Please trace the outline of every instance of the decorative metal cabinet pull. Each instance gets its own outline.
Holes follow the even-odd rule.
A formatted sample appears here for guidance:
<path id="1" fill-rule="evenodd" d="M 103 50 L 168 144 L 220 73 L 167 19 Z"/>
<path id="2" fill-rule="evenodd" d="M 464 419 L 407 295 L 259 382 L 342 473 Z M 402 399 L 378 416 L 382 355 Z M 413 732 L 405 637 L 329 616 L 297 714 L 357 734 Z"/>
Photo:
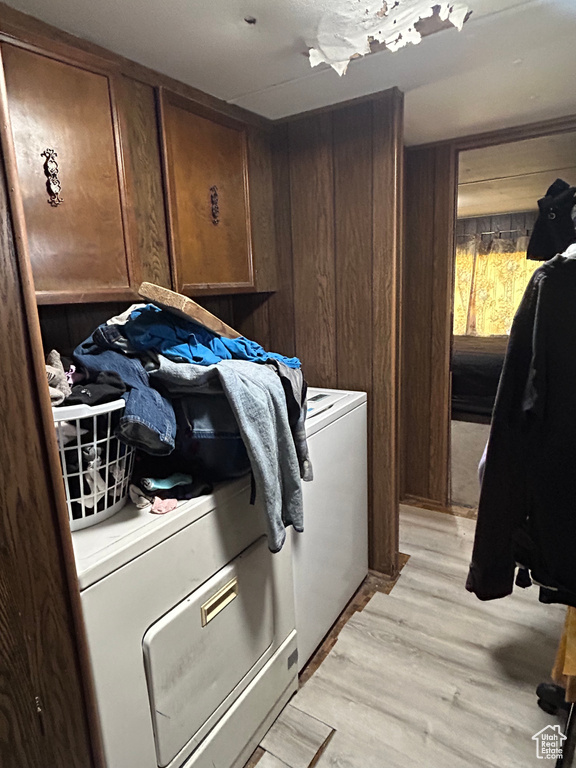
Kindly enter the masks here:
<path id="1" fill-rule="evenodd" d="M 58 178 L 58 164 L 56 160 L 57 154 L 55 150 L 48 148 L 40 155 L 45 158 L 43 169 L 47 178 L 46 185 L 47 191 L 49 196 L 47 201 L 51 206 L 56 207 L 64 202 L 60 196 L 61 188 L 61 184 Z"/>
<path id="2" fill-rule="evenodd" d="M 216 227 L 220 222 L 219 213 L 220 215 L 219 202 L 219 195 L 217 186 L 212 186 L 210 189 L 211 212 L 212 222 Z"/>

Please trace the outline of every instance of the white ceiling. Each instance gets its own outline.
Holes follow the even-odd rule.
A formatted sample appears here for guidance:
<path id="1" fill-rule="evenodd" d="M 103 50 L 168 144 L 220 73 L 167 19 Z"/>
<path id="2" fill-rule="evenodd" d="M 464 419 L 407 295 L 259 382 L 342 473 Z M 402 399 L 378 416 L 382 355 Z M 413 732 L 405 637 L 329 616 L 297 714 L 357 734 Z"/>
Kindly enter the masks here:
<path id="1" fill-rule="evenodd" d="M 405 134 L 407 143 L 414 144 L 576 113 L 576 88 L 572 87 L 576 66 L 576 0 L 467 0 L 473 14 L 462 31 L 445 30 L 393 53 L 384 51 L 353 61 L 342 79 L 326 64 L 312 70 L 304 53 L 313 42 L 322 15 L 352 0 L 7 0 L 11 6 L 214 95 L 273 119 L 279 118 L 397 86 L 406 93 Z M 258 23 L 248 26 L 244 17 L 254 16 Z"/>
<path id="2" fill-rule="evenodd" d="M 525 140 L 461 152 L 459 158 L 458 214 L 460 218 L 533 210 L 537 210 L 537 200 L 545 195 L 547 189 L 558 177 L 571 184 L 576 184 L 576 132 L 570 132 L 551 136 Z"/>

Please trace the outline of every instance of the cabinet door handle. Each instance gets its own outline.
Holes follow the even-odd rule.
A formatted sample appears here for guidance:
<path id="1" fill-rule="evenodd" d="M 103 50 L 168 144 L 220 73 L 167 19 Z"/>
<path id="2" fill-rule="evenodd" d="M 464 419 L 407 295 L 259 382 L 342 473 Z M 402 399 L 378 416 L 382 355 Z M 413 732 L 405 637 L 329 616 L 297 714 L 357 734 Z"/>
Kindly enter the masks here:
<path id="1" fill-rule="evenodd" d="M 203 628 L 213 619 L 233 600 L 238 596 L 238 587 L 237 578 L 234 577 L 220 589 L 201 606 L 201 621 Z"/>
<path id="2" fill-rule="evenodd" d="M 58 177 L 59 168 L 56 160 L 57 154 L 55 149 L 47 148 L 40 155 L 45 158 L 43 167 L 45 175 L 47 179 L 46 184 L 47 191 L 49 196 L 47 201 L 52 207 L 56 207 L 64 202 L 60 196 L 61 188 L 61 183 Z"/>
<path id="3" fill-rule="evenodd" d="M 214 185 L 210 189 L 211 215 L 213 225 L 217 226 L 220 222 L 219 196 L 218 187 Z"/>

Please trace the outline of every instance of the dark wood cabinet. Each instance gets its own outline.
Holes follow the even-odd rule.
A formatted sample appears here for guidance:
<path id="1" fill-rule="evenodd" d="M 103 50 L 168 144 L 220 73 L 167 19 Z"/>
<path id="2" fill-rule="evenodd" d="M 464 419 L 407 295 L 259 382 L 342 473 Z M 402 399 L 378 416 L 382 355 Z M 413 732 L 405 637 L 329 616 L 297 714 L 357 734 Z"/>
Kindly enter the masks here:
<path id="1" fill-rule="evenodd" d="M 163 89 L 161 96 L 162 125 L 164 148 L 164 163 L 168 208 L 173 282 L 177 291 L 187 294 L 202 292 L 220 293 L 254 289 L 254 276 L 250 219 L 247 130 L 245 125 L 228 117 L 209 112 L 195 104 Z"/>
<path id="2" fill-rule="evenodd" d="M 94 71 L 20 47 L 4 44 L 2 50 L 11 125 L 13 134 L 33 272 L 39 303 L 51 303 L 130 298 L 133 279 L 128 241 L 123 166 L 112 78 L 108 73 Z"/>
<path id="3" fill-rule="evenodd" d="M 232 115 L 204 102 L 165 87 L 127 74 L 117 63 L 55 43 L 21 41 L 3 36 L 0 44 L 1 58 L 36 293 L 39 304 L 111 302 L 134 300 L 141 281 L 152 282 L 189 295 L 275 292 L 277 284 L 271 130 L 265 122 L 231 106 Z"/>

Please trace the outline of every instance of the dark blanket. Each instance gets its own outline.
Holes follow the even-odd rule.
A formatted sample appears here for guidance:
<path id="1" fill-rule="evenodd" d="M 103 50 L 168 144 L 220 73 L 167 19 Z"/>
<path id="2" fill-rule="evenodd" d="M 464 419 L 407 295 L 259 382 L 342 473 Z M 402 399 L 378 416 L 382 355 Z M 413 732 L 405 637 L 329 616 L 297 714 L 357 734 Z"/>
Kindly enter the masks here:
<path id="1" fill-rule="evenodd" d="M 508 336 L 488 337 L 454 336 L 452 360 L 452 410 L 455 415 L 465 413 L 475 414 L 491 417 L 508 341 Z"/>

